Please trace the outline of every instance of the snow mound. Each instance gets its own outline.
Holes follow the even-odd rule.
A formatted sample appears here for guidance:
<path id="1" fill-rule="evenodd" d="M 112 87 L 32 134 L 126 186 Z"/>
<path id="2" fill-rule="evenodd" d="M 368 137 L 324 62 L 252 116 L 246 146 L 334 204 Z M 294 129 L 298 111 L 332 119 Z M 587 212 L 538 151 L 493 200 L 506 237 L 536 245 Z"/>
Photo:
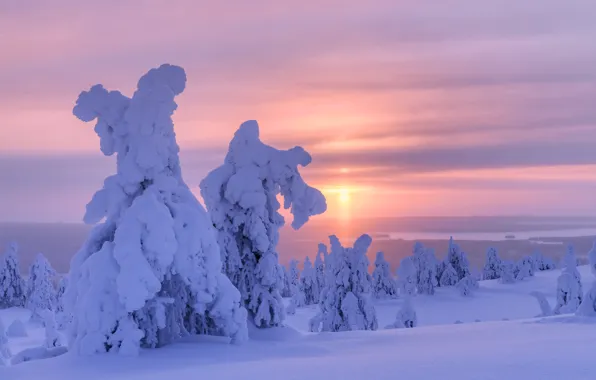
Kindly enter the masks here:
<path id="1" fill-rule="evenodd" d="M 13 365 L 21 364 L 22 363 L 37 360 L 53 358 L 66 354 L 68 351 L 66 347 L 44 348 L 46 347 L 35 347 L 33 348 L 26 349 L 18 353 L 12 358 L 11 363 Z"/>
<path id="2" fill-rule="evenodd" d="M 14 338 L 27 337 L 28 335 L 25 325 L 20 319 L 15 319 L 9 326 L 6 332 L 6 335 L 11 338 Z"/>

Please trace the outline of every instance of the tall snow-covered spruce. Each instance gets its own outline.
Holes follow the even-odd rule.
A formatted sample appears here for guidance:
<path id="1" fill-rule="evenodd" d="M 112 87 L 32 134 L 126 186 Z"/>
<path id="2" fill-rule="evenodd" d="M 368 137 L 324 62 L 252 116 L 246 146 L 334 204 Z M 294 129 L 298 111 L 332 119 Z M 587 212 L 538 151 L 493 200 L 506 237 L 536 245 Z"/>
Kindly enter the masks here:
<path id="1" fill-rule="evenodd" d="M 280 293 L 283 288 L 283 279 L 278 260 L 277 245 L 279 238 L 279 230 L 284 224 L 284 218 L 279 212 L 280 206 L 276 195 L 282 195 L 285 207 L 293 216 L 292 228 L 298 229 L 308 221 L 310 217 L 326 211 L 326 200 L 321 192 L 305 183 L 298 170 L 298 166 L 308 166 L 312 158 L 302 147 L 295 147 L 289 150 L 278 150 L 261 142 L 259 135 L 259 127 L 256 121 L 247 121 L 240 126 L 230 143 L 228 152 L 223 165 L 210 172 L 200 185 L 202 195 L 217 231 L 225 272 L 240 291 L 244 302 L 256 327 L 270 327 L 280 325 L 284 319 L 284 310 Z"/>
<path id="2" fill-rule="evenodd" d="M 180 166 L 172 116 L 177 107 L 174 98 L 184 90 L 187 76 L 182 68 L 166 64 L 148 72 L 139 80 L 137 89 L 131 98 L 97 85 L 79 95 L 73 114 L 85 123 L 97 120 L 95 130 L 99 136 L 102 153 L 107 156 L 117 155 L 116 174 L 105 179 L 103 188 L 95 193 L 87 208 L 84 220 L 87 224 L 96 224 L 82 248 L 72 259 L 64 306 L 73 318 L 70 328 L 69 344 L 72 351 L 82 354 L 117 352 L 121 354 L 136 354 L 140 347 L 158 347 L 190 334 L 228 335 L 234 343 L 247 339 L 246 311 L 241 305 L 239 292 L 221 271 L 222 263 L 214 229 L 207 214 L 183 180 Z"/>
<path id="3" fill-rule="evenodd" d="M 498 255 L 496 248 L 491 247 L 487 250 L 486 257 L 486 261 L 485 265 L 483 269 L 483 273 L 482 278 L 485 280 L 489 280 L 498 279 L 500 276 L 501 260 Z"/>
<path id="4" fill-rule="evenodd" d="M 305 257 L 303 270 L 300 279 L 301 288 L 304 293 L 304 301 L 305 305 L 318 304 L 320 299 L 320 290 L 317 282 L 315 269 L 313 267 L 309 257 Z"/>
<path id="5" fill-rule="evenodd" d="M 355 242 L 352 248 L 344 248 L 336 236 L 330 236 L 331 252 L 328 258 L 328 270 L 329 280 L 326 287 L 321 293 L 320 312 L 310 320 L 310 330 L 314 332 L 321 331 L 328 331 L 332 332 L 358 330 L 377 330 L 378 324 L 375 309 L 370 299 L 372 291 L 371 277 L 368 273 L 368 260 L 366 256 L 367 251 L 373 241 L 369 235 L 362 235 Z"/>
<path id="6" fill-rule="evenodd" d="M 10 243 L 7 248 L 2 261 L 0 261 L 0 308 L 21 307 L 25 305 L 25 283 L 19 272 L 18 254 L 18 247 L 16 243 Z"/>

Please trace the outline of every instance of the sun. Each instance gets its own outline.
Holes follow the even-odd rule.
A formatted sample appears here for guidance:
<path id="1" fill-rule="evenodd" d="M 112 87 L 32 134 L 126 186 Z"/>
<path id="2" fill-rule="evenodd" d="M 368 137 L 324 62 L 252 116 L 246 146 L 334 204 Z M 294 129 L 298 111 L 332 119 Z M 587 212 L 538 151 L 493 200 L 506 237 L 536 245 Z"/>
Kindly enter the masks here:
<path id="1" fill-rule="evenodd" d="M 340 203 L 349 203 L 351 197 L 350 196 L 350 192 L 348 188 L 339 188 L 338 191 L 338 198 Z"/>

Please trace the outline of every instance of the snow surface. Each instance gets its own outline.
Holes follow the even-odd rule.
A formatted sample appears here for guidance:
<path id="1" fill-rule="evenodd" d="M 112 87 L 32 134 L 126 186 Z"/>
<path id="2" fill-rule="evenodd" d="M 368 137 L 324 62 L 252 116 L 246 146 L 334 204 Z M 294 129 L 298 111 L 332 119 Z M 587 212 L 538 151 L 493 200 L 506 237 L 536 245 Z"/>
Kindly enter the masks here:
<path id="1" fill-rule="evenodd" d="M 270 379 L 283 374 L 284 379 L 430 379 L 448 378 L 457 369 L 457 380 L 474 379 L 542 380 L 567 379 L 581 380 L 594 378 L 592 359 L 593 345 L 596 340 L 596 319 L 567 315 L 532 319 L 541 312 L 537 302 L 529 293 L 536 290 L 544 293 L 550 303 L 554 304 L 557 278 L 561 271 L 537 272 L 535 277 L 513 284 L 501 284 L 497 280 L 480 282 L 480 286 L 472 297 L 461 297 L 455 288 L 437 288 L 435 296 L 419 295 L 412 298 L 418 317 L 418 328 L 406 329 L 328 333 L 307 333 L 308 321 L 317 310 L 316 305 L 298 309 L 296 315 L 287 317 L 286 323 L 288 327 L 251 331 L 251 340 L 240 346 L 221 343 L 222 337 L 194 336 L 180 343 L 153 350 L 143 350 L 139 357 L 126 358 L 115 355 L 80 357 L 69 355 L 0 368 L 0 379 L 25 380 L 42 378 L 46 380 L 110 379 L 115 380 L 154 380 L 183 378 L 248 379 Z M 44 343 L 43 327 L 27 324 L 30 337 L 10 339 L 9 344 L 13 354 Z M 376 301 L 379 324 L 384 327 L 394 321 L 404 299 Z M 0 311 L 0 317 L 7 326 L 15 319 L 28 320 L 29 311 L 14 308 Z M 578 267 L 586 288 L 593 279 L 589 266 Z M 464 324 L 453 324 L 460 319 Z"/>

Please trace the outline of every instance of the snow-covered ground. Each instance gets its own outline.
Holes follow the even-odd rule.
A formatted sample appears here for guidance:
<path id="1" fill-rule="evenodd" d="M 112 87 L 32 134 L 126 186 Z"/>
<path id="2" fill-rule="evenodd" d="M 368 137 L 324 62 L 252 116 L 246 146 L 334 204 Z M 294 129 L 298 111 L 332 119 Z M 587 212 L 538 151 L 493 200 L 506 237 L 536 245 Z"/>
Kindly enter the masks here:
<path id="1" fill-rule="evenodd" d="M 218 338 L 200 337 L 164 348 L 142 352 L 140 356 L 131 358 L 109 355 L 82 358 L 69 355 L 0 368 L 0 380 L 41 379 L 47 380 L 138 379 L 278 379 L 452 379 L 595 379 L 592 356 L 596 334 L 596 321 L 572 316 L 534 318 L 540 311 L 536 300 L 528 294 L 532 291 L 543 291 L 553 305 L 558 271 L 536 273 L 536 277 L 518 283 L 505 285 L 494 281 L 484 281 L 472 298 L 462 298 L 454 288 L 439 289 L 434 296 L 417 296 L 414 301 L 420 326 L 414 329 L 388 330 L 314 334 L 307 332 L 308 320 L 316 311 L 316 307 L 299 308 L 294 316 L 288 316 L 286 329 L 252 331 L 251 340 L 240 346 L 225 344 Z M 9 345 L 14 354 L 25 348 L 41 345 L 43 338 L 43 328 L 28 324 L 29 338 L 10 338 Z M 402 300 L 388 300 L 375 303 L 380 327 L 391 324 Z M 27 320 L 28 312 L 20 309 L 0 310 L 0 317 L 7 327 L 15 318 Z M 578 267 L 587 290 L 593 279 L 588 267 Z"/>

